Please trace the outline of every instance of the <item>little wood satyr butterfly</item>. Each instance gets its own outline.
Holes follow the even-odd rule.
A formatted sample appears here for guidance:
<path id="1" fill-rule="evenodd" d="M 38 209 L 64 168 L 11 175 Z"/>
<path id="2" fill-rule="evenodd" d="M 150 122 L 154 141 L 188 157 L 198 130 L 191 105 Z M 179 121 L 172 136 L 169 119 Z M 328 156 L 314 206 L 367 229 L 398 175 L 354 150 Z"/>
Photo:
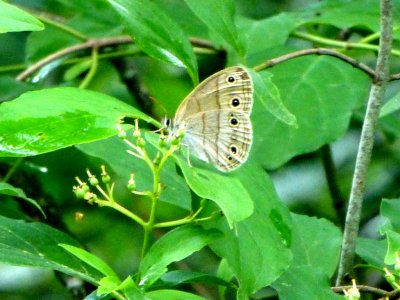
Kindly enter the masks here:
<path id="1" fill-rule="evenodd" d="M 211 163 L 220 170 L 226 172 L 236 169 L 246 161 L 249 153 L 252 141 L 252 127 L 250 119 L 250 115 L 253 103 L 253 85 L 249 74 L 243 67 L 236 66 L 225 69 L 212 75 L 199 84 L 183 101 L 178 108 L 175 117 L 168 126 L 172 135 L 176 136 L 179 129 L 184 130 L 182 144 L 187 145 L 189 153 L 192 153 L 200 159 Z"/>

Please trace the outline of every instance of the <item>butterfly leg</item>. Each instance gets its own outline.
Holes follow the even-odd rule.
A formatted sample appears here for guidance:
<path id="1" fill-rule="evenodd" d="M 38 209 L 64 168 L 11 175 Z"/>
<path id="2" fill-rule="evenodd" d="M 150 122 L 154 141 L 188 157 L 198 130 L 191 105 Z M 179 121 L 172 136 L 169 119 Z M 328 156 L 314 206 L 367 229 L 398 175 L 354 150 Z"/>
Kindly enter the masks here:
<path id="1" fill-rule="evenodd" d="M 190 168 L 192 168 L 192 165 L 190 159 L 190 149 L 188 144 L 181 143 L 181 146 L 185 146 L 187 150 L 186 153 L 187 158 L 187 162 Z"/>

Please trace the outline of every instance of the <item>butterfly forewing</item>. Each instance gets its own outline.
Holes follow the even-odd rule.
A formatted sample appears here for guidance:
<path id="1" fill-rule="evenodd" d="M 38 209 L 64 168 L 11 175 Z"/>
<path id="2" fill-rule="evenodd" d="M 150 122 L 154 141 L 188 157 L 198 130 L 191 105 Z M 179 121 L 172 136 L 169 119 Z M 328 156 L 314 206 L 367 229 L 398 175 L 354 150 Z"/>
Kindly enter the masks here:
<path id="1" fill-rule="evenodd" d="M 179 123 L 188 117 L 198 112 L 227 109 L 238 110 L 250 113 L 252 108 L 253 100 L 253 88 L 251 79 L 247 71 L 242 67 L 230 67 L 212 75 L 199 84 L 184 100 L 178 108 L 176 113 L 175 122 Z"/>

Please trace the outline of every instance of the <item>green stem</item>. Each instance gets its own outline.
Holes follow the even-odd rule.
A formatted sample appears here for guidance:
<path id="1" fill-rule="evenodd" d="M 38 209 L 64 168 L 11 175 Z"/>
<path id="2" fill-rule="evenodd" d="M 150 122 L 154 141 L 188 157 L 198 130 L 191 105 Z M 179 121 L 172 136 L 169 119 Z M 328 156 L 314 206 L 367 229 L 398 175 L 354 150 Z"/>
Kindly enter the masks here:
<path id="1" fill-rule="evenodd" d="M 321 44 L 322 44 L 334 47 L 338 47 L 346 49 L 359 49 L 372 50 L 376 52 L 379 50 L 379 46 L 363 43 L 359 43 L 347 42 L 326 38 L 307 33 L 298 31 L 292 33 L 293 36 Z M 400 51 L 398 50 L 391 50 L 391 54 L 393 55 L 400 56 Z"/>
<path id="2" fill-rule="evenodd" d="M 215 213 L 211 215 L 206 217 L 196 219 L 193 216 L 184 218 L 183 219 L 165 222 L 154 224 L 153 228 L 165 228 L 178 226 L 187 224 L 191 223 L 195 223 L 207 221 L 211 220 L 215 217 Z"/>
<path id="3" fill-rule="evenodd" d="M 21 164 L 23 160 L 23 157 L 20 157 L 15 161 L 13 165 L 6 174 L 3 179 L 2 182 L 7 182 L 12 176 Z"/>
<path id="4" fill-rule="evenodd" d="M 96 200 L 96 202 L 99 206 L 103 206 L 110 207 L 116 210 L 135 221 L 143 227 L 145 227 L 147 223 L 138 216 L 127 209 L 120 205 L 116 202 L 112 202 L 105 200 Z"/>
<path id="5" fill-rule="evenodd" d="M 381 32 L 376 32 L 374 33 L 369 35 L 363 38 L 358 42 L 362 43 L 368 43 L 380 38 L 381 34 Z M 395 26 L 397 27 L 393 27 L 393 32 L 398 31 L 400 28 L 400 26 Z"/>
<path id="6" fill-rule="evenodd" d="M 89 85 L 96 73 L 98 68 L 98 50 L 95 46 L 93 49 L 92 47 L 92 58 L 90 70 L 87 73 L 84 79 L 79 86 L 79 88 L 84 89 Z"/>
<path id="7" fill-rule="evenodd" d="M 37 15 L 34 16 L 43 22 L 46 23 L 63 31 L 66 32 L 72 36 L 76 37 L 78 39 L 84 41 L 86 41 L 90 38 L 88 37 L 82 33 L 64 24 L 53 20 L 42 15 L 35 14 Z"/>

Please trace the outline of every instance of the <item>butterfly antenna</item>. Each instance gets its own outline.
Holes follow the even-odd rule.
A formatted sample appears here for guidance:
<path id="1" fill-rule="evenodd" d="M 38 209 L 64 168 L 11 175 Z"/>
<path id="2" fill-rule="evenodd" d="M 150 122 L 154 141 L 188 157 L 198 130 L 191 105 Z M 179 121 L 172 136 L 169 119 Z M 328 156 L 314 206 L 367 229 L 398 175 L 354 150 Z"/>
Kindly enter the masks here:
<path id="1" fill-rule="evenodd" d="M 162 123 L 162 127 L 156 130 L 152 131 L 153 132 L 157 133 L 158 132 L 165 131 L 166 129 L 166 120 L 168 120 L 167 115 L 167 111 L 165 106 L 159 101 L 155 98 L 150 96 L 149 98 L 151 102 L 158 106 L 160 108 L 161 108 L 164 113 L 164 116 L 161 123 Z"/>

